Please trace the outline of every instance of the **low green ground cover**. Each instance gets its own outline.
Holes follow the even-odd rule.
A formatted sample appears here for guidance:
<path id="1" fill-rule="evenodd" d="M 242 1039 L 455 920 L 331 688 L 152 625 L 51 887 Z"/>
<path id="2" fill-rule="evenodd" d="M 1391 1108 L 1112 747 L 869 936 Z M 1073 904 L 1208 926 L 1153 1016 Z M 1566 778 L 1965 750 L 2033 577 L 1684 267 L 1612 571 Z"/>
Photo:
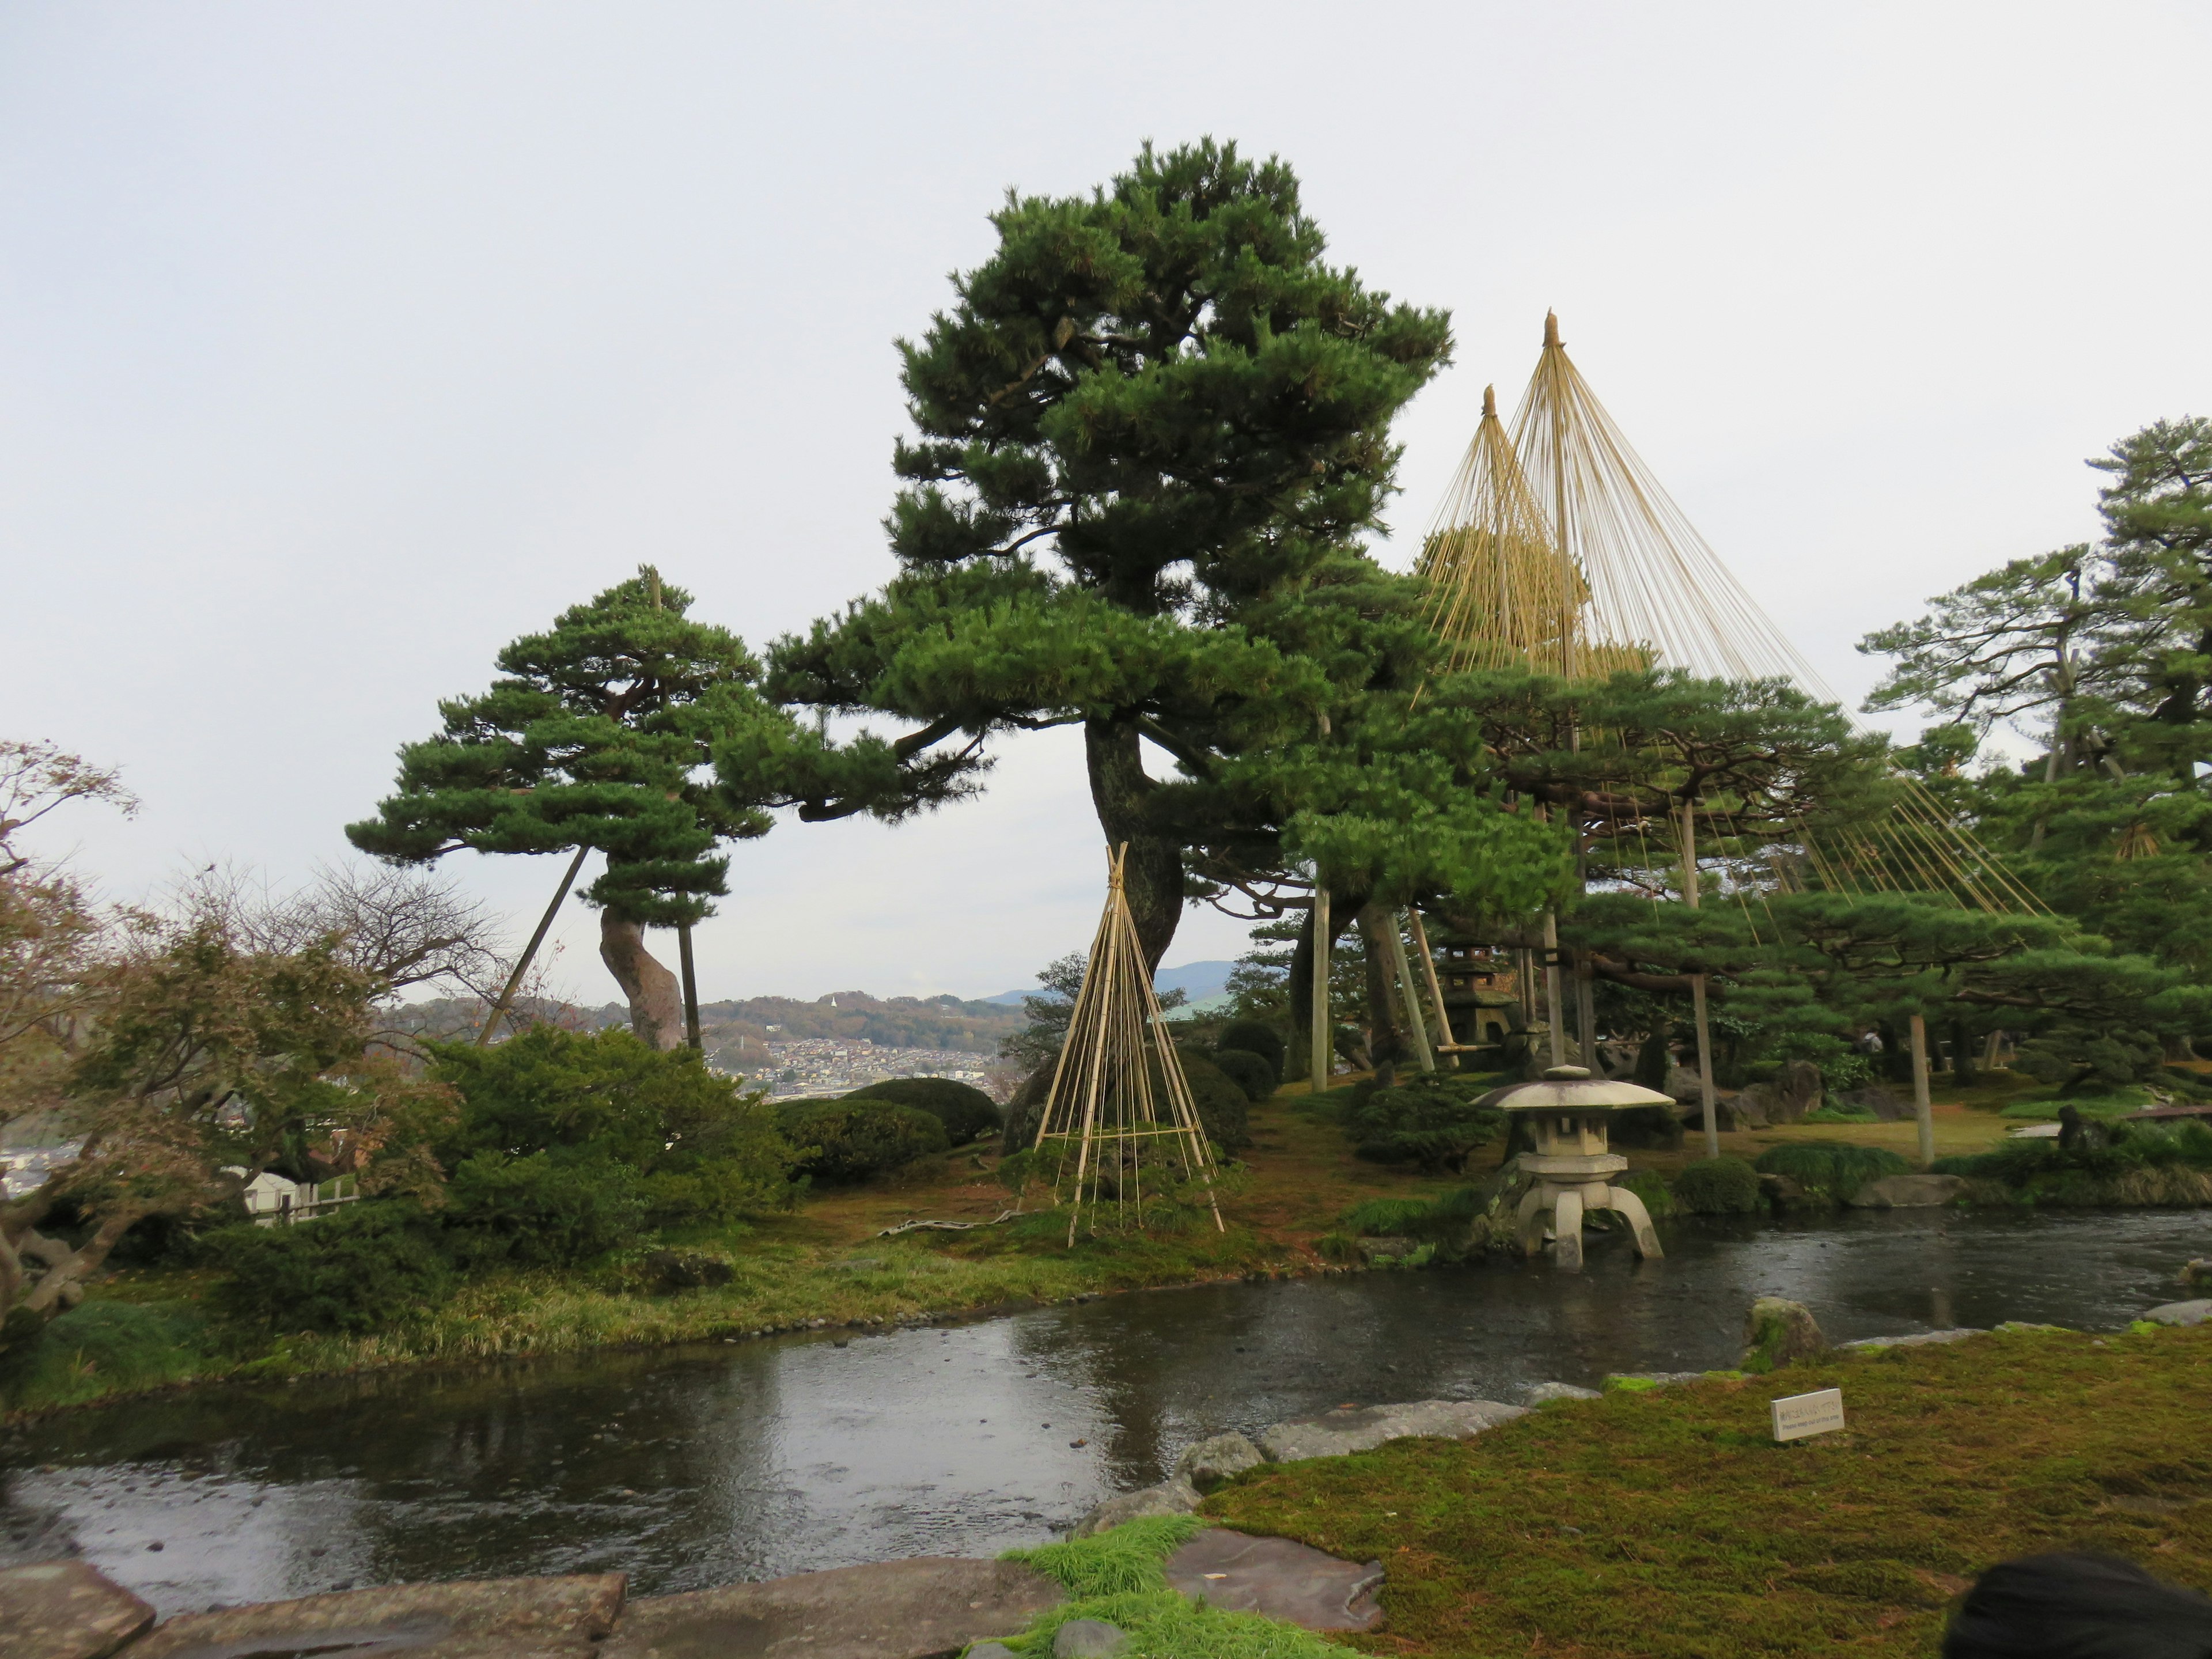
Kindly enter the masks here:
<path id="1" fill-rule="evenodd" d="M 1168 1587 L 1162 1566 L 1169 1556 L 1205 1524 L 1194 1516 L 1158 1516 L 1133 1521 L 1094 1537 L 1007 1553 L 1003 1559 L 1022 1562 L 1066 1586 L 1073 1599 L 1047 1613 L 1007 1645 L 1025 1655 L 1048 1656 L 1058 1629 L 1074 1620 L 1094 1620 L 1114 1625 L 1130 1638 L 1121 1659 L 1342 1659 L 1345 1648 L 1298 1626 L 1249 1613 L 1224 1611 L 1192 1601 Z"/>
<path id="2" fill-rule="evenodd" d="M 1386 1632 L 1356 1641 L 1374 1652 L 1444 1656 L 1571 1652 L 1592 1659 L 1712 1659 L 1743 1655 L 1933 1653 L 1948 1604 L 1992 1563 L 2052 1547 L 2100 1549 L 2141 1561 L 2164 1578 L 2212 1591 L 2212 1326 L 2106 1335 L 2021 1329 L 1953 1344 L 1836 1353 L 1760 1378 L 1728 1378 L 1553 1404 L 1469 1442 L 1401 1440 L 1359 1455 L 1264 1468 L 1208 1499 L 1204 1513 L 1240 1530 L 1292 1537 L 1348 1559 L 1384 1562 Z M 1843 1390 L 1849 1429 L 1783 1446 L 1770 1440 L 1768 1401 L 1832 1385 Z"/>
<path id="3" fill-rule="evenodd" d="M 1764 1152 L 1753 1164 L 1757 1173 L 1786 1176 L 1797 1182 L 1809 1196 L 1839 1204 L 1846 1201 L 1869 1181 L 1910 1172 L 1913 1166 L 1899 1155 L 1886 1149 L 1837 1142 L 1816 1142 L 1781 1145 Z"/>
<path id="4" fill-rule="evenodd" d="M 2091 1132 L 2081 1145 L 2063 1147 L 2055 1139 L 2011 1141 L 1983 1153 L 1941 1158 L 1930 1166 L 1934 1172 L 1966 1176 L 1973 1201 L 2074 1207 L 2189 1206 L 2212 1203 L 2212 1125 L 2183 1119 L 2176 1122 L 2111 1123 Z"/>

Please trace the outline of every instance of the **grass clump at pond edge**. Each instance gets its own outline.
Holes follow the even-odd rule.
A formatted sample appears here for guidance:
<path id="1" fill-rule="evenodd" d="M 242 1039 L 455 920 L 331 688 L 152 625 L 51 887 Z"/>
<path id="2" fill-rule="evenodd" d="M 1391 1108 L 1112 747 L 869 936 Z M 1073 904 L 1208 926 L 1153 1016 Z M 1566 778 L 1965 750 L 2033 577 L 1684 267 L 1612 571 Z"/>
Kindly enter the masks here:
<path id="1" fill-rule="evenodd" d="M 1601 1401 L 1559 1403 L 1464 1443 L 1401 1439 L 1365 1454 L 1259 1469 L 1205 1504 L 1207 1516 L 1244 1531 L 1290 1536 L 1348 1559 L 1382 1560 L 1389 1649 L 1411 1655 L 1492 1654 L 1571 1644 L 1587 1659 L 1705 1659 L 1724 1655 L 1934 1652 L 1948 1603 L 1994 1562 L 2058 1547 L 2102 1550 L 2142 1562 L 2165 1579 L 2212 1590 L 2212 1443 L 2202 1431 L 2212 1391 L 2212 1326 L 2103 1335 L 2020 1329 L 1954 1343 L 1835 1352 L 1770 1376 L 1608 1393 Z M 1778 1446 L 1771 1441 L 1768 1401 L 1830 1386 L 1843 1390 L 1847 1431 Z"/>
<path id="2" fill-rule="evenodd" d="M 1205 1524 L 1194 1516 L 1141 1517 L 1091 1537 L 1006 1553 L 1001 1559 L 1022 1563 L 1063 1584 L 1073 1599 L 1047 1612 L 1007 1645 L 1025 1655 L 1047 1656 L 1060 1626 L 1079 1619 L 1113 1624 L 1129 1638 L 1121 1659 L 1343 1659 L 1346 1649 L 1301 1627 L 1249 1613 L 1224 1611 L 1192 1601 L 1168 1587 L 1163 1568 L 1167 1558 Z"/>
<path id="3" fill-rule="evenodd" d="M 1839 1142 L 1790 1143 L 1769 1148 L 1759 1156 L 1753 1167 L 1758 1173 L 1785 1176 L 1796 1180 L 1808 1195 L 1822 1196 L 1835 1203 L 1844 1203 L 1869 1181 L 1911 1172 L 1913 1166 L 1902 1157 L 1887 1149 Z"/>

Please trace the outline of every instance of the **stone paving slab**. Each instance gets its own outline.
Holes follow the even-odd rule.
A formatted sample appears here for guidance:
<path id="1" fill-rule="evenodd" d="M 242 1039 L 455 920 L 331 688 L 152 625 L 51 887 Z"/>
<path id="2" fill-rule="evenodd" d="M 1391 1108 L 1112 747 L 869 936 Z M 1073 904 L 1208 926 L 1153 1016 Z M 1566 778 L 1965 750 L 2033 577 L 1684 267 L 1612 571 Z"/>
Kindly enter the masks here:
<path id="1" fill-rule="evenodd" d="M 1175 1589 L 1223 1610 L 1254 1613 L 1320 1631 L 1370 1631 L 1379 1627 L 1383 1615 L 1373 1595 L 1385 1577 L 1380 1563 L 1353 1564 L 1288 1539 L 1251 1536 L 1225 1528 L 1207 1528 L 1178 1549 L 1164 1564 L 1168 1582 Z"/>
<path id="2" fill-rule="evenodd" d="M 596 1650 L 603 1659 L 926 1659 L 957 1651 L 971 1642 L 1017 1634 L 1041 1613 L 1066 1599 L 1061 1585 L 1017 1563 L 945 1558 L 920 1558 L 827 1570 L 761 1583 L 636 1601 L 631 1604 L 617 1634 Z"/>
<path id="3" fill-rule="evenodd" d="M 129 1659 L 284 1659 L 287 1655 L 405 1653 L 414 1659 L 557 1659 L 586 1651 L 588 1644 L 609 1635 L 621 1615 L 626 1596 L 627 1575 L 618 1573 L 389 1586 L 184 1615 L 163 1624 L 130 1649 Z"/>
<path id="4" fill-rule="evenodd" d="M 1367 1450 L 1398 1437 L 1420 1436 L 1463 1439 L 1526 1414 L 1526 1408 L 1496 1401 L 1428 1401 L 1395 1405 L 1342 1408 L 1313 1417 L 1279 1423 L 1261 1431 L 1258 1443 L 1273 1462 L 1287 1462 Z"/>
<path id="5" fill-rule="evenodd" d="M 7 1659 L 103 1659 L 154 1624 L 154 1608 L 80 1559 L 63 1559 L 0 1569 L 0 1656 Z"/>

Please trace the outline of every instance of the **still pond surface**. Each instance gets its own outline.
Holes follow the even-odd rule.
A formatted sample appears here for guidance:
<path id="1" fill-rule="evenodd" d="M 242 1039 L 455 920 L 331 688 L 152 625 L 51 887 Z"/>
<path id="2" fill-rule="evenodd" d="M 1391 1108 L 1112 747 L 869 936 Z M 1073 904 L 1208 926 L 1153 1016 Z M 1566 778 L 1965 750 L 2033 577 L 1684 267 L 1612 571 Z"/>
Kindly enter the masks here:
<path id="1" fill-rule="evenodd" d="M 1853 1215 L 1814 1225 L 1680 1225 L 1669 1231 L 1666 1261 L 1642 1265 L 1610 1239 L 1577 1276 L 1538 1263 L 1164 1291 L 928 1328 L 803 1337 L 277 1385 L 224 1385 L 58 1416 L 0 1437 L 0 1562 L 76 1552 L 168 1613 L 405 1580 L 623 1570 L 642 1595 L 907 1554 L 981 1554 L 1046 1540 L 1107 1495 L 1158 1480 L 1192 1439 L 1352 1403 L 1478 1396 L 1510 1401 L 1548 1378 L 1591 1385 L 1609 1371 L 1721 1368 L 1735 1361 L 1747 1302 L 1770 1292 L 1806 1302 L 1832 1340 L 2016 1320 L 2109 1329 L 2175 1296 L 2177 1266 L 2212 1250 L 2212 1214 L 2197 1212 L 2014 1217 L 1912 1212 Z"/>

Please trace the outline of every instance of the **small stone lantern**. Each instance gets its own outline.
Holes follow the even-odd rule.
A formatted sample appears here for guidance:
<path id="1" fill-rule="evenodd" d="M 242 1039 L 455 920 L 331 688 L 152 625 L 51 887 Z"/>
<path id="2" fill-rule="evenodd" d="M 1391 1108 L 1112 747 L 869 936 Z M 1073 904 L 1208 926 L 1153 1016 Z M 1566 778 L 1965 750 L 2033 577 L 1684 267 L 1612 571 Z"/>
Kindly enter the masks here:
<path id="1" fill-rule="evenodd" d="M 1607 1181 L 1627 1169 L 1626 1159 L 1608 1151 L 1608 1119 L 1613 1113 L 1655 1105 L 1674 1108 L 1671 1097 L 1624 1081 L 1595 1080 L 1584 1067 L 1561 1066 L 1546 1070 L 1540 1081 L 1509 1085 L 1483 1097 L 1478 1103 L 1529 1118 L 1537 1150 L 1520 1155 L 1517 1169 L 1534 1180 L 1517 1208 L 1518 1237 L 1524 1253 L 1532 1255 L 1540 1250 L 1547 1211 L 1556 1242 L 1555 1261 L 1562 1269 L 1581 1269 L 1583 1218 L 1590 1210 L 1610 1209 L 1628 1221 L 1638 1255 L 1652 1260 L 1663 1255 L 1647 1210 L 1635 1194 Z"/>

